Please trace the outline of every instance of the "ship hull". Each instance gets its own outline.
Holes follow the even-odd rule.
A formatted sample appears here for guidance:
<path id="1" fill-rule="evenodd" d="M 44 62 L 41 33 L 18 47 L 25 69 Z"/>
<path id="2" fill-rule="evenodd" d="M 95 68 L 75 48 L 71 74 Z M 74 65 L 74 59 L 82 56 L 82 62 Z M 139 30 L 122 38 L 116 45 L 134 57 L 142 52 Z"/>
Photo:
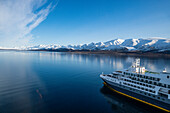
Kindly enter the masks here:
<path id="1" fill-rule="evenodd" d="M 141 102 L 152 106 L 158 108 L 167 112 L 170 112 L 170 104 L 164 103 L 153 99 L 142 95 L 136 93 L 128 90 L 124 88 L 123 88 L 118 84 L 108 81 L 103 79 L 105 85 L 107 86 L 112 90 L 118 93 L 128 97 L 136 100 Z"/>

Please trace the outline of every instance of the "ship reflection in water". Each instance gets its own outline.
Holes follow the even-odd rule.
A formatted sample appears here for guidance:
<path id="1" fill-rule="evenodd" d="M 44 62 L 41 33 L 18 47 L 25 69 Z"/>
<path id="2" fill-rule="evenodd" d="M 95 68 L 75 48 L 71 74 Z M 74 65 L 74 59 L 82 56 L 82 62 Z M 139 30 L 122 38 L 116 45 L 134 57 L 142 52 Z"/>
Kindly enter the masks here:
<path id="1" fill-rule="evenodd" d="M 155 112 L 153 113 L 159 112 L 159 113 L 163 112 L 163 111 L 152 107 L 148 105 L 144 104 L 140 102 L 138 102 L 134 100 L 127 97 L 125 97 L 115 92 L 111 91 L 108 87 L 104 85 L 100 90 L 100 91 L 103 95 L 106 100 L 111 106 L 112 110 L 116 113 L 150 113 Z"/>

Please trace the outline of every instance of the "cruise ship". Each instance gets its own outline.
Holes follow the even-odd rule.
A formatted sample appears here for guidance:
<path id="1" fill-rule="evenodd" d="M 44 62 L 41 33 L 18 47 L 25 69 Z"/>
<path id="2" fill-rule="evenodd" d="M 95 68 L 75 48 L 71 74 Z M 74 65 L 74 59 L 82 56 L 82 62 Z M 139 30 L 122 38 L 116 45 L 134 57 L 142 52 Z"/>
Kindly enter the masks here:
<path id="1" fill-rule="evenodd" d="M 128 97 L 141 102 L 152 106 L 160 109 L 167 112 L 170 112 L 170 73 L 168 73 L 167 74 L 166 69 L 162 72 L 155 72 L 146 70 L 145 67 L 140 66 L 140 60 L 139 58 L 134 61 L 132 65 L 132 66 L 127 69 L 113 72 L 110 74 L 103 74 L 103 72 L 100 76 L 101 78 L 104 82 L 104 84 L 112 90 L 120 94 Z"/>

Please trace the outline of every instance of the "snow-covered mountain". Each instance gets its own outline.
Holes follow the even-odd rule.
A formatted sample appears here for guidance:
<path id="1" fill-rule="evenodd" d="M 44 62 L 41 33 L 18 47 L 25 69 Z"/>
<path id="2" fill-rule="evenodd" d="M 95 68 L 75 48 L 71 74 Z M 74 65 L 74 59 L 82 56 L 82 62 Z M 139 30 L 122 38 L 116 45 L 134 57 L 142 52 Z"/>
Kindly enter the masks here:
<path id="1" fill-rule="evenodd" d="M 61 45 L 41 45 L 29 47 L 23 48 L 26 50 L 60 50 L 64 49 L 77 50 L 118 50 L 135 51 L 137 50 L 142 51 L 149 51 L 153 50 L 162 51 L 170 50 L 170 39 L 162 38 L 153 38 L 149 39 L 115 39 L 110 41 L 104 42 L 93 43 L 93 42 L 89 44 L 75 45 L 69 45 L 65 46 Z"/>

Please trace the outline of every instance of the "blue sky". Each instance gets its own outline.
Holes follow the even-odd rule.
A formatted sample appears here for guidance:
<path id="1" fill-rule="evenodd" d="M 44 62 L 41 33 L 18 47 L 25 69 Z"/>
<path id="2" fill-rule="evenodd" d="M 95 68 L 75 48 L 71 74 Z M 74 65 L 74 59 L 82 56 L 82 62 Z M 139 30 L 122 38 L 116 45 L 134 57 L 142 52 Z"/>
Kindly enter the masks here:
<path id="1" fill-rule="evenodd" d="M 106 41 L 111 40 L 117 38 L 138 38 L 159 37 L 170 38 L 170 0 L 60 0 L 56 6 L 52 10 L 48 12 L 45 19 L 38 24 L 35 28 L 31 29 L 30 34 L 31 32 L 31 38 L 28 43 L 32 45 L 43 44 L 60 44 L 64 45 L 73 44 L 81 44 L 93 42 Z M 46 4 L 51 3 L 51 1 L 47 1 Z"/>

